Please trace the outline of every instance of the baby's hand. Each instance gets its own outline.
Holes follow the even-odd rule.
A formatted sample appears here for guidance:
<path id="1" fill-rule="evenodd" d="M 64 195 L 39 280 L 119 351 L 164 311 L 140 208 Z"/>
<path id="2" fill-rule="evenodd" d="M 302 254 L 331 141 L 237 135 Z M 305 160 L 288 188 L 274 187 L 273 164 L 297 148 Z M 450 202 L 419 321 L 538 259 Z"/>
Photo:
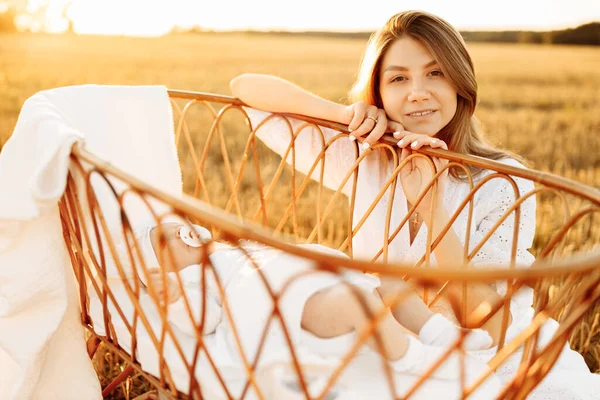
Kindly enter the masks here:
<path id="1" fill-rule="evenodd" d="M 166 288 L 167 303 L 172 303 L 178 300 L 181 296 L 181 291 L 178 284 L 173 279 L 167 276 L 163 280 L 163 275 L 161 270 L 157 268 L 149 269 L 148 287 L 152 287 L 157 294 L 161 303 L 163 300 L 165 295 L 164 293 Z"/>

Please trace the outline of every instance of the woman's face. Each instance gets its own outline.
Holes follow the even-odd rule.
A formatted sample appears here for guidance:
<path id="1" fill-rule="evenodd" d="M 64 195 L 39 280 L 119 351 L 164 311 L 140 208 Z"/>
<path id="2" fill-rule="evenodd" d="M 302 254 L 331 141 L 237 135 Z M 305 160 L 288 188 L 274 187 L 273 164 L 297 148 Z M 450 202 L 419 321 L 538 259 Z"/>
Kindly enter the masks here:
<path id="1" fill-rule="evenodd" d="M 426 47 L 417 40 L 405 36 L 393 42 L 382 60 L 379 88 L 385 111 L 391 120 L 401 123 L 405 129 L 412 132 L 434 136 L 452 120 L 457 108 L 457 93 L 451 83 L 443 74 L 440 66 Z"/>

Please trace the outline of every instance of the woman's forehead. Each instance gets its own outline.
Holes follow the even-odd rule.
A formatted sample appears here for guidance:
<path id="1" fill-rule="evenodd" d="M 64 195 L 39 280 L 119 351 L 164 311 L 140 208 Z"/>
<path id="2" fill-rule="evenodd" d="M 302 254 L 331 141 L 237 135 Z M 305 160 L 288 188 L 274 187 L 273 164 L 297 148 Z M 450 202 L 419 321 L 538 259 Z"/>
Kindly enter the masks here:
<path id="1" fill-rule="evenodd" d="M 383 58 L 382 63 L 382 73 L 387 69 L 402 70 L 409 70 L 420 69 L 428 67 L 431 63 L 435 62 L 435 58 L 431 53 L 427 47 L 417 40 L 406 36 L 397 39 L 391 44 Z"/>

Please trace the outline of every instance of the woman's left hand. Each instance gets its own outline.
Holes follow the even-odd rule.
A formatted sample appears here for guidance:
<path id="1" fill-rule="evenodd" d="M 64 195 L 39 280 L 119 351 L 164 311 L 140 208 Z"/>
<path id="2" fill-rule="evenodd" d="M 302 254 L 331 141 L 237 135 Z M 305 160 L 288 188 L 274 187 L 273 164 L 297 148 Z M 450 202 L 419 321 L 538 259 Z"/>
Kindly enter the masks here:
<path id="1" fill-rule="evenodd" d="M 425 189 L 432 180 L 436 173 L 446 165 L 449 161 L 435 157 L 431 157 L 436 167 L 435 171 L 428 161 L 422 157 L 414 157 L 407 164 L 400 172 L 401 183 L 405 195 L 409 203 L 415 204 L 419 196 Z M 415 151 L 424 146 L 429 146 L 432 148 L 441 148 L 447 150 L 448 148 L 445 142 L 439 139 L 422 134 L 409 133 L 401 136 L 398 146 L 402 149 L 400 160 L 402 162 Z M 431 207 L 431 199 L 432 187 L 417 208 L 417 210 L 422 217 L 428 216 L 432 212 Z M 438 178 L 436 205 L 440 205 L 442 198 L 448 173 L 446 169 Z"/>

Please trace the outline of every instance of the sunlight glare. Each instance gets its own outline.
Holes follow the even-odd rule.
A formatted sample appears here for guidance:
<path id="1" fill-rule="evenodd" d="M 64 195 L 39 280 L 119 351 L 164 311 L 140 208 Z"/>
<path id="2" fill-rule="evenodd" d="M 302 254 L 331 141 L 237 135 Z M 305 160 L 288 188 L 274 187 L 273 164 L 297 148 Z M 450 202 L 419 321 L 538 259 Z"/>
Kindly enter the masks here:
<path id="1" fill-rule="evenodd" d="M 30 19 L 20 16 L 18 24 L 21 28 L 27 23 L 34 30 L 60 32 L 68 30 L 70 20 L 76 33 L 87 34 L 149 36 L 159 36 L 167 33 L 175 27 L 187 28 L 198 26 L 205 29 L 222 30 L 310 30 L 367 31 L 376 29 L 391 15 L 399 11 L 409 9 L 423 9 L 440 16 L 458 28 L 472 30 L 561 29 L 600 18 L 600 2 L 590 3 L 586 0 L 571 0 L 569 8 L 565 8 L 562 0 L 532 0 L 525 2 L 518 0 L 505 0 L 504 4 L 483 2 L 479 0 L 461 0 L 457 3 L 438 0 L 432 0 L 425 5 L 419 0 L 405 0 L 399 4 L 385 0 L 371 2 L 370 6 L 359 11 L 354 7 L 348 7 L 346 0 L 305 0 L 295 3 L 284 3 L 279 0 L 228 0 L 207 2 L 199 0 L 20 0 L 26 7 Z M 6 3 L 0 1 L 0 12 Z"/>

